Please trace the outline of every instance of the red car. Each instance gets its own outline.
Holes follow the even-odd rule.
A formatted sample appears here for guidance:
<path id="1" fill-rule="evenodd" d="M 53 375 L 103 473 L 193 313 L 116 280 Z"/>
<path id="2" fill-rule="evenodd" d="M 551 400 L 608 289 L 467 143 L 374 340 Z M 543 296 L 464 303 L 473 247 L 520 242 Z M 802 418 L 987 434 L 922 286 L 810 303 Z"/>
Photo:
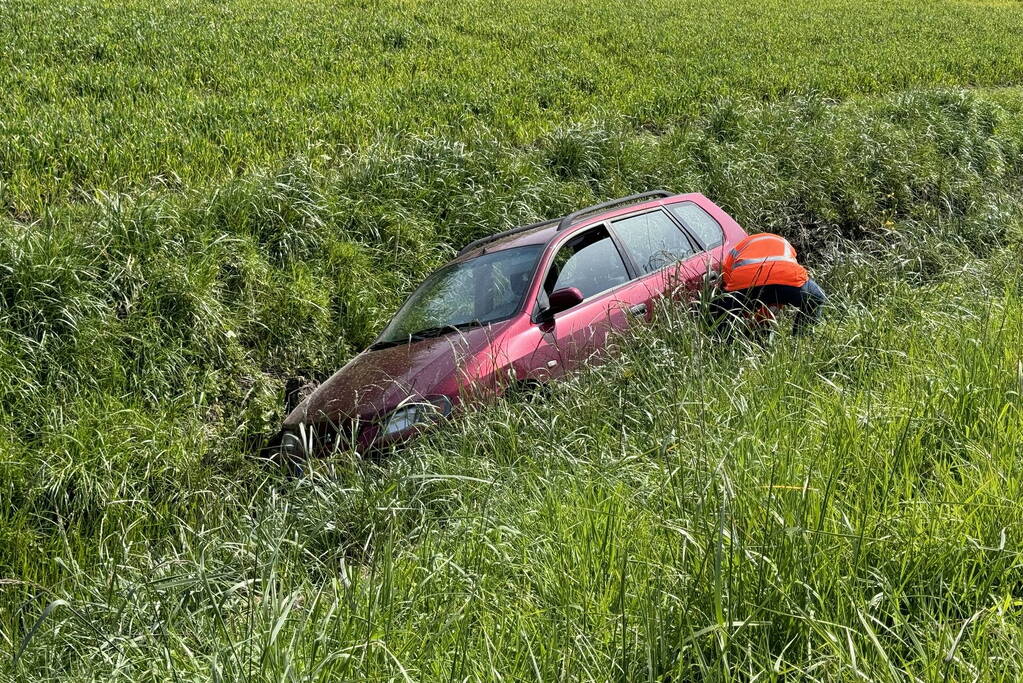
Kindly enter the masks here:
<path id="1" fill-rule="evenodd" d="M 406 301 L 376 341 L 327 380 L 289 414 L 274 444 L 289 462 L 341 448 L 364 452 L 407 439 L 470 397 L 498 396 L 511 385 L 543 383 L 571 370 L 605 347 L 609 332 L 626 328 L 632 319 L 648 319 L 662 296 L 691 297 L 709 273 L 716 273 L 725 252 L 747 235 L 725 212 L 701 194 L 674 195 L 657 190 L 598 204 L 567 216 L 509 230 L 468 244 L 453 260 L 432 274 Z"/>

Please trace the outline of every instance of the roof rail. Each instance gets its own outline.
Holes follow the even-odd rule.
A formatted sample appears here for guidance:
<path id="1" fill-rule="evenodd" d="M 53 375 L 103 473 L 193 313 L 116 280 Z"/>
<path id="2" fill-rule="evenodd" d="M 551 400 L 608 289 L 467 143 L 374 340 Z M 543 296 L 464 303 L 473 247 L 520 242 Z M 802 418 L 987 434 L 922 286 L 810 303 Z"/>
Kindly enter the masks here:
<path id="1" fill-rule="evenodd" d="M 665 198 L 673 196 L 673 194 L 663 189 L 658 189 L 611 200 L 590 206 L 572 213 L 560 219 L 558 227 L 558 231 L 566 229 L 579 219 L 586 215 L 600 210 L 607 209 L 623 204 L 634 202 L 646 199 L 661 198 Z"/>
<path id="2" fill-rule="evenodd" d="M 463 247 L 456 255 L 461 256 L 475 249 L 497 240 L 530 230 L 553 224 L 561 220 L 561 218 L 555 218 L 551 219 L 547 219 L 527 225 L 517 227 L 481 238 L 471 242 Z"/>

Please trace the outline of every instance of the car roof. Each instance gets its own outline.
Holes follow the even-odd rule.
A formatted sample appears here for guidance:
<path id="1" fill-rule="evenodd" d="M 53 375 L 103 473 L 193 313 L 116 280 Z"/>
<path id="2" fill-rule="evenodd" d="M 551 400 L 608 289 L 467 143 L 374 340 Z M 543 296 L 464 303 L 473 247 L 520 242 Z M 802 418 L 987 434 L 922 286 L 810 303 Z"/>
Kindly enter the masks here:
<path id="1" fill-rule="evenodd" d="M 637 203 L 610 209 L 581 217 L 563 229 L 559 229 L 559 225 L 566 217 L 552 219 L 511 231 L 506 237 L 500 233 L 489 240 L 484 237 L 480 246 L 464 248 L 452 262 L 465 261 L 482 255 L 519 247 L 535 245 L 546 245 L 560 235 L 569 235 L 612 218 L 682 201 L 693 201 L 699 204 L 707 200 L 701 193 L 686 193 L 661 197 Z"/>

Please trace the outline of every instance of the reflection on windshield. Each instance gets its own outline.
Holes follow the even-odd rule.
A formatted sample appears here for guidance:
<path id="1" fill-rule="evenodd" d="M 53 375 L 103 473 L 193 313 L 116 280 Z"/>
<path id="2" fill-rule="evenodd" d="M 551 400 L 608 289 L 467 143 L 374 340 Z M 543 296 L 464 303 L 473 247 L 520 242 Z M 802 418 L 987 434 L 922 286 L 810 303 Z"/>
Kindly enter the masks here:
<path id="1" fill-rule="evenodd" d="M 542 245 L 530 245 L 487 254 L 445 267 L 431 275 L 402 307 L 381 335 L 375 346 L 390 345 L 447 333 L 453 330 L 504 320 L 514 314 L 524 296 L 542 249 Z"/>

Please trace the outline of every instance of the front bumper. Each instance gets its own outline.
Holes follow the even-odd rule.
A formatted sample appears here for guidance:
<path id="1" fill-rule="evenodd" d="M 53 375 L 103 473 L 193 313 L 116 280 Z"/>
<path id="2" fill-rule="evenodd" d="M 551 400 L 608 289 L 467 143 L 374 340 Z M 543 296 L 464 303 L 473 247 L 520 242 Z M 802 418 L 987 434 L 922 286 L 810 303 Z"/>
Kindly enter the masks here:
<path id="1" fill-rule="evenodd" d="M 446 419 L 452 412 L 454 405 L 449 397 L 437 395 L 427 400 L 403 405 L 372 418 L 359 418 L 307 423 L 286 424 L 268 445 L 275 456 L 295 461 L 307 458 L 323 458 L 342 453 L 368 455 L 378 452 L 384 448 L 406 442 Z M 389 433 L 385 429 L 388 422 L 396 412 L 409 405 L 426 406 L 431 410 L 429 418 L 412 423 L 406 428 Z"/>
<path id="2" fill-rule="evenodd" d="M 373 446 L 379 429 L 374 423 L 356 420 L 339 423 L 333 422 L 303 423 L 287 425 L 271 440 L 269 447 L 277 451 L 283 456 L 293 458 L 325 458 L 341 453 L 364 453 Z M 289 444 L 296 444 L 298 447 L 288 448 Z"/>
<path id="3" fill-rule="evenodd" d="M 268 456 L 272 459 L 297 461 L 309 458 L 327 458 L 344 453 L 362 456 L 368 456 L 376 454 L 388 447 L 398 445 L 414 438 L 426 429 L 431 428 L 432 424 L 419 424 L 402 431 L 388 435 L 382 435 L 382 425 L 371 422 L 362 422 L 357 425 L 347 425 L 341 428 L 331 424 L 302 424 L 286 426 L 267 443 Z M 287 451 L 282 447 L 290 435 L 296 436 L 301 445 L 298 449 Z"/>

